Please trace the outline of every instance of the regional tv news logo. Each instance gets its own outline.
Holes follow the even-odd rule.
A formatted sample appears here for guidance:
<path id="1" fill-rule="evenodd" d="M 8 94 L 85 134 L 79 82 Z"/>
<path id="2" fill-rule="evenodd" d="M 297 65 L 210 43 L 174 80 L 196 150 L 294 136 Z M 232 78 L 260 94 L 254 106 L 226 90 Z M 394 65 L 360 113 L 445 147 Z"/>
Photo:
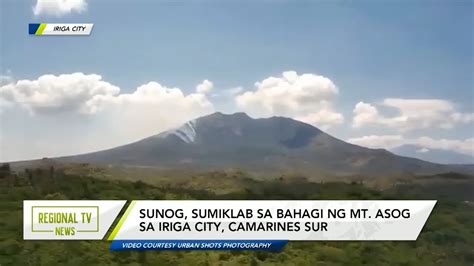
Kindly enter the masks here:
<path id="1" fill-rule="evenodd" d="M 122 200 L 100 201 L 76 201 L 60 200 L 34 201 L 26 200 L 23 202 L 24 214 L 23 218 L 24 222 L 24 239 L 53 239 L 72 240 L 87 239 L 94 240 L 103 239 L 108 230 L 124 205 L 126 201 Z"/>
<path id="2" fill-rule="evenodd" d="M 85 232 L 99 232 L 99 206 L 32 206 L 31 209 L 32 214 L 31 216 L 32 224 L 31 222 L 31 232 L 46 232 L 53 233 L 57 236 L 73 236 L 78 233 Z"/>
<path id="3" fill-rule="evenodd" d="M 90 23 L 30 23 L 28 31 L 30 35 L 40 36 L 45 35 L 90 35 L 94 24 Z"/>

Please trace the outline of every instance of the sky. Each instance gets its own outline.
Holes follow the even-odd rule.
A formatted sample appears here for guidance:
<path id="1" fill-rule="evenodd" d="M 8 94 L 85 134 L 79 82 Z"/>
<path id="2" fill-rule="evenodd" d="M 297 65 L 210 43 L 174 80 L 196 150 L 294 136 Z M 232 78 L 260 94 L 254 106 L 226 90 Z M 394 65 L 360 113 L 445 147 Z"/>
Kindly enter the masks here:
<path id="1" fill-rule="evenodd" d="M 90 152 L 129 143 L 177 126 L 191 119 L 217 111 L 228 113 L 245 112 L 254 117 L 286 116 L 311 124 L 341 139 L 363 146 L 388 149 L 405 144 L 415 144 L 426 149 L 440 149 L 474 155 L 474 71 L 473 43 L 474 7 L 472 1 L 371 1 L 265 1 L 231 0 L 223 1 L 27 0 L 2 0 L 0 8 L 0 161 L 22 160 Z M 91 36 L 28 36 L 28 23 L 95 23 Z"/>

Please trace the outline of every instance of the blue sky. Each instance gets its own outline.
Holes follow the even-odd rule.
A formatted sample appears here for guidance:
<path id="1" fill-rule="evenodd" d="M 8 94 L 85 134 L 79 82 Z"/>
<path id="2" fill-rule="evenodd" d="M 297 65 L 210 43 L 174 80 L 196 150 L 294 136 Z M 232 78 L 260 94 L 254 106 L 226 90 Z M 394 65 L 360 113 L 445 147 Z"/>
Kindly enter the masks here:
<path id="1" fill-rule="evenodd" d="M 254 116 L 269 116 L 270 112 L 251 109 L 248 103 L 238 106 L 232 97 L 223 96 L 225 91 L 240 87 L 242 92 L 259 90 L 255 84 L 271 76 L 280 77 L 284 71 L 296 71 L 299 75 L 309 73 L 330 79 L 339 91 L 330 100 L 329 107 L 307 107 L 314 113 L 326 108 L 343 117 L 343 121 L 330 126 L 312 123 L 343 139 L 358 139 L 358 144 L 372 145 L 359 138 L 366 136 L 398 136 L 410 143 L 424 136 L 438 140 L 464 141 L 473 138 L 474 88 L 473 75 L 473 1 L 385 1 L 381 3 L 374 1 L 162 1 L 86 1 L 87 7 L 81 12 L 73 10 L 60 16 L 44 13 L 35 15 L 33 11 L 36 1 L 5 0 L 1 2 L 1 74 L 13 80 L 35 80 L 46 74 L 60 75 L 78 72 L 101 75 L 102 80 L 120 88 L 120 93 L 132 93 L 140 86 L 154 80 L 163 86 L 179 88 L 185 95 L 193 93 L 197 84 L 206 79 L 212 81 L 212 93 L 207 98 L 215 110 L 253 112 Z M 442 110 L 443 115 L 422 127 L 400 124 L 387 118 L 396 118 L 400 110 L 383 103 L 386 98 L 429 100 L 435 99 L 449 102 L 453 110 Z M 94 23 L 93 33 L 88 37 L 45 36 L 28 36 L 27 25 L 32 22 L 61 23 Z M 36 130 L 18 121 L 53 119 L 29 110 L 23 115 L 5 116 L 9 111 L 4 111 L 2 137 L 3 146 L 21 130 Z M 357 127 L 353 126 L 354 108 L 361 101 L 376 108 L 385 118 L 374 118 Z M 463 120 L 441 128 L 434 123 L 452 119 L 452 113 L 459 113 Z M 299 111 L 286 110 L 273 114 L 298 117 L 305 116 Z M 152 131 L 144 131 L 142 135 L 127 138 L 122 136 L 108 146 L 133 140 Z M 35 157 L 41 152 L 41 147 L 37 153 L 19 152 L 14 159 Z M 66 113 L 67 121 L 89 119 L 82 114 L 79 118 Z M 102 118 L 89 123 L 99 133 Z M 104 148 L 100 145 L 91 144 L 78 152 Z M 466 142 L 464 153 L 472 153 L 472 142 Z M 54 155 L 60 152 L 75 153 L 68 149 L 46 153 Z M 414 114 L 409 107 L 407 113 L 409 120 Z M 77 146 L 84 146 L 78 135 Z M 312 106 L 321 105 L 319 97 Z M 445 144 L 451 149 L 458 146 Z M 383 142 L 379 146 L 391 146 Z M 164 130 L 158 126 L 155 131 Z"/>

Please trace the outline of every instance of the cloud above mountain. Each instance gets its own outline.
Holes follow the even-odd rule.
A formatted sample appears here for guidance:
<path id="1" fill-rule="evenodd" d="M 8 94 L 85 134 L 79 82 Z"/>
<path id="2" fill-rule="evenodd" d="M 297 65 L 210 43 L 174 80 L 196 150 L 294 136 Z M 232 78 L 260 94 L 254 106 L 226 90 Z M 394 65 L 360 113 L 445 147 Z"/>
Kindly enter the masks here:
<path id="1" fill-rule="evenodd" d="M 450 129 L 458 125 L 470 123 L 474 121 L 474 113 L 463 113 L 458 111 L 452 102 L 446 100 L 436 99 L 413 99 L 385 98 L 379 106 L 383 108 L 388 112 L 394 110 L 398 113 L 394 115 L 388 115 L 381 112 L 377 106 L 373 104 L 362 102 L 357 103 L 353 111 L 354 115 L 353 120 L 353 127 L 358 128 L 374 125 L 395 129 L 399 131 L 407 131 L 415 129 L 424 129 L 433 128 Z"/>
<path id="2" fill-rule="evenodd" d="M 299 75 L 294 71 L 287 71 L 277 78 L 272 76 L 255 83 L 255 89 L 244 92 L 236 96 L 235 100 L 238 108 L 255 117 L 285 116 L 294 118 L 314 125 L 325 129 L 342 123 L 344 119 L 342 114 L 333 110 L 333 101 L 340 91 L 330 79 L 323 76 L 308 73 Z"/>
<path id="3" fill-rule="evenodd" d="M 180 88 L 164 86 L 157 82 L 149 82 L 138 87 L 130 93 L 123 92 L 119 87 L 103 80 L 100 75 L 79 73 L 58 75 L 44 75 L 32 80 L 11 80 L 0 87 L 0 113 L 2 121 L 1 145 L 5 155 L 12 156 L 16 154 L 28 154 L 28 158 L 47 156 L 55 156 L 108 148 L 159 133 L 164 130 L 178 126 L 191 119 L 214 112 L 214 107 L 206 95 L 212 88 L 212 82 L 205 80 L 196 87 L 195 91 L 187 94 Z M 66 142 L 60 142 L 68 135 Z M 20 139 L 15 143 L 10 140 Z M 17 136 L 21 131 L 22 137 Z M 12 159 L 21 159 L 26 157 L 21 157 Z"/>
<path id="4" fill-rule="evenodd" d="M 50 15 L 58 17 L 63 16 L 67 14 L 75 12 L 80 13 L 84 12 L 87 8 L 87 4 L 85 0 L 37 0 L 33 8 L 33 12 L 36 16 L 43 15 Z"/>
<path id="5" fill-rule="evenodd" d="M 202 94 L 206 94 L 210 93 L 214 86 L 212 82 L 208 80 L 204 80 L 202 83 L 196 86 L 196 92 Z"/>
<path id="6" fill-rule="evenodd" d="M 365 136 L 347 139 L 347 142 L 362 146 L 373 148 L 381 148 L 390 149 L 407 144 L 414 145 L 427 149 L 435 149 L 452 151 L 474 156 L 474 138 L 469 138 L 461 140 L 453 139 L 447 139 L 441 138 L 437 139 L 425 136 L 414 138 L 407 138 L 401 135 L 369 135 Z"/>
<path id="7" fill-rule="evenodd" d="M 0 87 L 0 96 L 4 101 L 18 104 L 33 114 L 60 112 L 77 112 L 86 113 L 93 112 L 94 108 L 92 103 L 96 97 L 116 96 L 121 91 L 118 87 L 102 80 L 100 75 L 93 74 L 73 73 L 74 74 L 52 75 L 45 75 L 41 76 L 35 80 L 19 80 L 15 82 L 9 82 Z"/>
<path id="8" fill-rule="evenodd" d="M 63 112 L 74 112 L 86 114 L 91 114 L 105 109 L 114 107 L 132 109 L 139 108 L 144 110 L 143 115 L 159 109 L 167 110 L 174 108 L 188 112 L 195 110 L 206 109 L 212 110 L 212 105 L 205 95 L 212 89 L 212 82 L 205 80 L 196 87 L 196 92 L 186 95 L 178 88 L 168 88 L 156 82 L 150 82 L 140 86 L 133 93 L 120 93 L 120 88 L 102 80 L 102 76 L 95 74 L 73 73 L 58 75 L 44 75 L 34 80 L 23 80 L 13 81 L 0 86 L 0 97 L 2 101 L 17 105 L 27 110 L 33 115 Z"/>

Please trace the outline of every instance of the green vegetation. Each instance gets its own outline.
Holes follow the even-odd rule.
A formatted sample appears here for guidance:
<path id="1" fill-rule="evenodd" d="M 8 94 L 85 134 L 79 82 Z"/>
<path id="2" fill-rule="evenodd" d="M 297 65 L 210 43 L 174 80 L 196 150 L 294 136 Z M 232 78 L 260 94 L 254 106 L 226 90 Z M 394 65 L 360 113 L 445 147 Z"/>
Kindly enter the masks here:
<path id="1" fill-rule="evenodd" d="M 439 194 L 438 188 L 442 182 L 437 180 L 435 189 L 417 183 L 396 185 L 384 190 L 369 188 L 360 182 L 344 183 L 311 183 L 302 178 L 282 178 L 270 181 L 258 181 L 246 178 L 243 172 L 230 173 L 214 172 L 186 178 L 180 178 L 174 183 L 170 177 L 151 185 L 142 181 L 124 181 L 93 177 L 101 170 L 95 169 L 94 176 L 85 172 L 52 168 L 25 170 L 12 174 L 9 167 L 3 166 L 0 170 L 0 265 L 179 265 L 474 265 L 474 213 L 472 204 L 461 199 L 455 191 Z M 290 242 L 282 252 L 193 251 L 165 252 L 152 251 L 144 252 L 109 252 L 109 242 L 103 241 L 22 241 L 22 201 L 28 199 L 195 199 L 435 199 L 441 198 L 417 241 L 409 242 Z M 449 180 L 449 175 L 434 178 Z M 465 179 L 454 176 L 455 182 Z M 472 185 L 470 176 L 467 181 Z"/>

